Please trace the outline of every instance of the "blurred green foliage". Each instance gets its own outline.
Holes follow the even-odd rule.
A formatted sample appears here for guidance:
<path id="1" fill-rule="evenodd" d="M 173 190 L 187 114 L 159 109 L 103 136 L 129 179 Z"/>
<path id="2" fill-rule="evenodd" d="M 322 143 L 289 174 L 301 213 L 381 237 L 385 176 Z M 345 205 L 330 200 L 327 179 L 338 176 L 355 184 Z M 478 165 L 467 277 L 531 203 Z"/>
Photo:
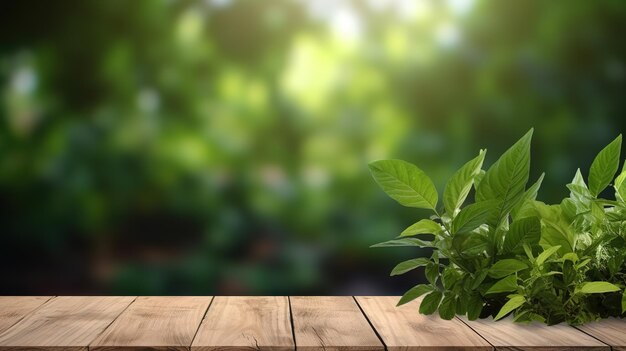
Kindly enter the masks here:
<path id="1" fill-rule="evenodd" d="M 368 161 L 396 157 L 420 164 L 436 180 L 439 189 L 453 171 L 482 147 L 488 148 L 486 165 L 532 125 L 536 131 L 532 157 L 535 170 L 548 173 L 538 199 L 555 201 L 568 193 L 564 185 L 578 166 L 588 166 L 594 154 L 615 135 L 624 130 L 626 66 L 626 4 L 622 1 L 432 0 L 355 1 L 241 0 L 185 1 L 181 0 L 33 1 L 2 2 L 0 10 L 0 252 L 1 293 L 235 294 L 398 293 L 415 284 L 407 279 L 383 278 L 396 261 L 415 254 L 399 250 L 369 250 L 368 245 L 389 239 L 423 214 L 392 205 L 367 174 Z"/>

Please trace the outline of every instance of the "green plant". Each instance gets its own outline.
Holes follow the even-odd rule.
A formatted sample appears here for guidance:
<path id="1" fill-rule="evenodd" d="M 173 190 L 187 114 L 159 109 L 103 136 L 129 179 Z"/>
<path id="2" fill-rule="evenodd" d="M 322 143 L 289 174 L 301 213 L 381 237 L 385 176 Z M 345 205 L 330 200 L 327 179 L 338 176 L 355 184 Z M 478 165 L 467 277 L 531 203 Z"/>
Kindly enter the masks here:
<path id="1" fill-rule="evenodd" d="M 454 174 L 445 186 L 441 205 L 436 188 L 426 174 L 416 166 L 401 160 L 384 160 L 371 163 L 370 168 L 376 181 L 388 195 L 403 206 L 432 210 L 431 218 L 422 219 L 405 230 L 395 239 L 372 247 L 413 246 L 432 249 L 432 255 L 401 262 L 392 270 L 391 275 L 399 275 L 423 266 L 427 284 L 419 284 L 405 293 L 397 305 L 404 304 L 425 294 L 418 310 L 426 315 L 438 311 L 442 318 L 451 320 L 456 314 L 465 315 L 471 320 L 492 315 L 497 320 L 513 312 L 515 321 L 540 321 L 551 325 L 565 321 L 574 325 L 610 316 L 622 316 L 626 310 L 626 176 L 626 165 L 614 181 L 615 199 L 606 199 L 599 197 L 611 182 L 618 169 L 621 144 L 621 135 L 599 153 L 590 168 L 587 186 L 579 169 L 569 187 L 570 195 L 559 204 L 548 205 L 535 199 L 544 175 L 528 186 L 532 129 L 508 150 L 485 172 L 482 168 L 486 151 L 482 150 Z M 464 205 L 473 188 L 474 202 Z"/>

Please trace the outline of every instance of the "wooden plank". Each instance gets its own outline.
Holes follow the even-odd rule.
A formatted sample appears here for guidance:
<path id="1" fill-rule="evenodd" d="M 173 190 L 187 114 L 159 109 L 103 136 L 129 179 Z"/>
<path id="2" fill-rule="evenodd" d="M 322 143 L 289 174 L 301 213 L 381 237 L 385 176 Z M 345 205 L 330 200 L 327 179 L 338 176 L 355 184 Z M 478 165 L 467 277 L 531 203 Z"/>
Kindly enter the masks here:
<path id="1" fill-rule="evenodd" d="M 204 351 L 213 350 L 235 350 L 250 349 L 280 351 L 294 350 L 293 334 L 292 333 L 288 298 L 284 296 L 277 297 L 215 297 L 199 329 L 192 346 L 192 350 Z"/>
<path id="2" fill-rule="evenodd" d="M 360 310 L 353 298 L 349 296 L 321 297 L 300 296 L 291 298 L 291 305 L 296 346 L 298 350 L 323 350 L 327 351 L 340 350 L 384 350 L 384 347 Z"/>
<path id="3" fill-rule="evenodd" d="M 594 351 L 598 350 L 610 350 L 609 346 L 574 328 L 564 324 L 549 326 L 538 323 L 524 324 L 518 323 L 514 323 L 511 318 L 506 319 L 495 322 L 490 318 L 473 321 L 462 320 L 466 323 L 473 329 L 499 350 L 531 350 L 535 351 L 548 350 L 552 351 L 559 350 L 590 350 Z"/>
<path id="4" fill-rule="evenodd" d="M 578 326 L 577 328 L 611 346 L 614 351 L 626 351 L 626 319 L 609 318 L 601 321 L 589 323 L 582 326 Z"/>
<path id="5" fill-rule="evenodd" d="M 87 346 L 99 334 L 133 301 L 134 297 L 56 297 L 24 318 L 12 327 L 0 334 L 0 350 L 31 350 L 35 349 L 48 350 L 87 350 Z"/>
<path id="6" fill-rule="evenodd" d="M 411 351 L 427 349 L 431 351 L 442 350 L 493 350 L 493 347 L 475 332 L 458 319 L 444 320 L 437 315 L 423 315 L 418 312 L 421 298 L 396 308 L 399 297 L 387 296 L 381 297 L 355 297 L 358 303 L 382 339 L 388 350 L 393 351 Z"/>
<path id="7" fill-rule="evenodd" d="M 90 346 L 90 350 L 113 350 L 123 348 L 148 348 L 152 350 L 189 350 L 194 336 L 211 301 L 212 297 L 140 297 L 105 330 Z"/>
<path id="8" fill-rule="evenodd" d="M 51 298 L 50 296 L 0 296 L 0 334 L 23 318 L 29 313 L 33 311 Z"/>

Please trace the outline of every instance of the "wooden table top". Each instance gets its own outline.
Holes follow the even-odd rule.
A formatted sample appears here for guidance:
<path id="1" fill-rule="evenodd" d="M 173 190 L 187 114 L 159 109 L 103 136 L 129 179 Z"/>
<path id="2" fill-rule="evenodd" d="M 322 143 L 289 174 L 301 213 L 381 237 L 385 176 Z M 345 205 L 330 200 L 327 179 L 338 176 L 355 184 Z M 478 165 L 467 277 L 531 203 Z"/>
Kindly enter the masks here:
<path id="1" fill-rule="evenodd" d="M 399 297 L 331 296 L 323 297 L 301 296 L 252 297 L 197 296 L 175 297 L 82 297 L 0 296 L 0 350 L 292 350 L 386 350 L 395 351 L 428 350 L 626 350 L 626 320 L 610 319 L 575 328 L 566 325 L 546 326 L 538 324 L 522 325 L 506 320 L 495 322 L 491 320 L 468 321 L 462 318 L 445 321 L 436 316 L 425 316 L 418 313 L 419 300 L 396 308 Z"/>

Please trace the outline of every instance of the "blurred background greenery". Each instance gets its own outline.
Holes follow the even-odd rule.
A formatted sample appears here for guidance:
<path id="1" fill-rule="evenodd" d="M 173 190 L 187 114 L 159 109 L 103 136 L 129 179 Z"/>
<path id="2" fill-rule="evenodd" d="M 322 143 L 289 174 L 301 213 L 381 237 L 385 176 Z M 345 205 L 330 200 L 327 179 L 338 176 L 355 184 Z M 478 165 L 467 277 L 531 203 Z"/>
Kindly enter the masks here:
<path id="1" fill-rule="evenodd" d="M 369 249 L 368 245 L 390 239 L 425 213 L 400 207 L 382 193 L 369 176 L 367 162 L 383 158 L 402 158 L 417 164 L 433 177 L 440 190 L 453 170 L 486 146 L 488 164 L 529 128 L 535 126 L 532 179 L 547 171 L 539 199 L 555 202 L 568 191 L 564 186 L 579 166 L 586 170 L 596 152 L 625 128 L 626 1 L 336 0 L 210 0 L 206 1 L 162 0 L 66 0 L 62 1 L 3 1 L 0 6 L 0 243 L 1 294 L 397 294 L 420 281 L 422 272 L 391 279 L 387 273 L 397 261 L 420 254 L 412 249 Z"/>

